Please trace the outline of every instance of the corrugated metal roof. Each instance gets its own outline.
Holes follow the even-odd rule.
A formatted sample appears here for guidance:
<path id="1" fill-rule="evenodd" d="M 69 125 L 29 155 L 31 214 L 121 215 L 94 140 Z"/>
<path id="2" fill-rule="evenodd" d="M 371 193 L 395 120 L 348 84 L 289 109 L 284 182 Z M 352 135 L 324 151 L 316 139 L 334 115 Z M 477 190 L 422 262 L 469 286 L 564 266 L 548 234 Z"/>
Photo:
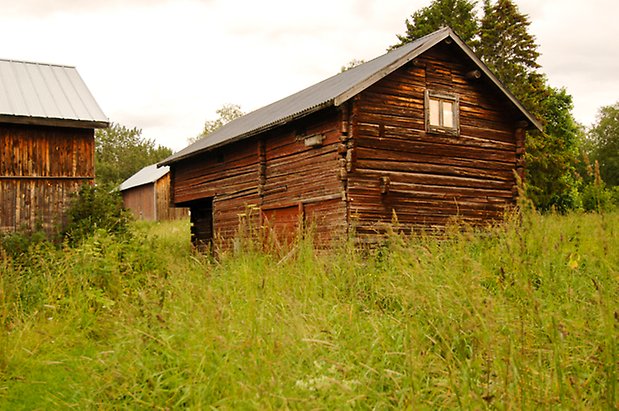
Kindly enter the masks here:
<path id="1" fill-rule="evenodd" d="M 139 186 L 156 182 L 158 180 L 169 172 L 169 167 L 165 166 L 157 168 L 157 164 L 153 164 L 145 167 L 126 180 L 119 186 L 119 190 L 122 191 Z"/>
<path id="2" fill-rule="evenodd" d="M 98 105 L 75 67 L 40 63 L 0 59 L 0 121 L 5 122 L 36 124 L 60 124 L 95 127 L 105 127 L 109 126 L 109 121 Z"/>
<path id="3" fill-rule="evenodd" d="M 243 116 L 230 122 L 206 137 L 177 152 L 160 163 L 162 165 L 167 165 L 226 144 L 246 138 L 329 106 L 338 106 L 447 38 L 450 37 L 467 55 L 537 128 L 541 128 L 538 122 L 502 84 L 494 75 L 450 28 L 446 27 L 438 30 L 426 36 L 404 45 L 372 60 L 329 78 L 292 95 Z"/>

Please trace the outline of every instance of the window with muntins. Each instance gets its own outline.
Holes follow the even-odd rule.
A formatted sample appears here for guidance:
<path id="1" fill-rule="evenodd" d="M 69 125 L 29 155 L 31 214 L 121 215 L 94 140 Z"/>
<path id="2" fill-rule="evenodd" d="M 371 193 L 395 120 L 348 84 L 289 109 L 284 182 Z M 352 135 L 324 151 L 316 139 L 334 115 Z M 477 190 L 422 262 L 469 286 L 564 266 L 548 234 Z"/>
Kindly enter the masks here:
<path id="1" fill-rule="evenodd" d="M 444 93 L 426 90 L 425 97 L 426 131 L 431 132 L 454 135 L 459 135 L 459 99 L 457 95 L 448 93 Z"/>

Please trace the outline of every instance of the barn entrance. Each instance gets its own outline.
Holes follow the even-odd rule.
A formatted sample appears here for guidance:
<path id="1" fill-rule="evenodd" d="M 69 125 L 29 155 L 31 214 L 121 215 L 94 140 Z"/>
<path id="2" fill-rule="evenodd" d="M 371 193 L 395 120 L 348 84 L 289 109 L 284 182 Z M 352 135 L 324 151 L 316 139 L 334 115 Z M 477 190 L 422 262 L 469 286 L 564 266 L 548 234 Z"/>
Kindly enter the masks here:
<path id="1" fill-rule="evenodd" d="M 192 244 L 200 251 L 207 251 L 212 249 L 214 233 L 213 226 L 213 198 L 209 197 L 192 203 L 190 207 L 191 237 Z"/>

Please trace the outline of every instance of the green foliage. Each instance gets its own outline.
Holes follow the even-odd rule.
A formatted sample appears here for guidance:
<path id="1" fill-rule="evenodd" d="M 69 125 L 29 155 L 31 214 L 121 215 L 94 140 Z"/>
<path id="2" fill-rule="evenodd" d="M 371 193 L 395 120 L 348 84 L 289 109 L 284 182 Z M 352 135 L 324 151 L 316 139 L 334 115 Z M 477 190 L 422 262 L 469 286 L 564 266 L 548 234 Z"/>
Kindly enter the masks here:
<path id="1" fill-rule="evenodd" d="M 483 0 L 483 15 L 478 19 L 474 9 L 477 2 L 451 0 L 447 1 L 434 0 L 431 5 L 418 11 L 407 22 L 407 34 L 398 37 L 402 44 L 430 33 L 444 25 L 451 25 L 464 41 L 468 43 L 497 77 L 533 115 L 540 119 L 544 127 L 543 132 L 532 132 L 527 135 L 527 193 L 537 207 L 542 210 L 556 209 L 562 211 L 578 208 L 580 204 L 579 188 L 581 184 L 576 169 L 578 147 L 583 138 L 583 128 L 575 122 L 572 113 L 572 97 L 563 89 L 556 89 L 547 84 L 545 76 L 540 71 L 538 46 L 529 31 L 530 22 L 528 16 L 520 12 L 513 0 Z"/>
<path id="2" fill-rule="evenodd" d="M 592 159 L 598 161 L 602 180 L 607 184 L 611 186 L 619 186 L 619 101 L 613 105 L 601 107 L 598 113 L 597 121 L 588 132 L 588 138 L 592 146 L 590 154 Z"/>
<path id="3" fill-rule="evenodd" d="M 219 117 L 214 120 L 207 120 L 201 135 L 187 139 L 190 144 L 195 142 L 207 136 L 229 122 L 244 115 L 244 114 L 239 105 L 233 104 L 224 104 L 219 109 L 215 110 Z"/>
<path id="4" fill-rule="evenodd" d="M 603 212 L 612 210 L 619 207 L 619 186 L 608 188 L 601 177 L 599 163 L 597 160 L 592 165 L 588 156 L 585 152 L 584 159 L 585 168 L 584 177 L 584 184 L 581 195 L 582 199 L 582 206 L 585 211 Z"/>
<path id="5" fill-rule="evenodd" d="M 527 151 L 526 155 L 527 169 L 527 194 L 540 210 L 548 210 L 552 208 L 562 212 L 579 207 L 579 195 L 580 177 L 576 170 L 579 143 L 584 139 L 584 132 L 581 126 L 575 121 L 571 112 L 573 108 L 572 97 L 563 89 L 557 89 L 547 86 L 544 99 L 538 104 L 538 112 L 545 121 L 544 133 L 532 132 L 527 134 Z"/>
<path id="6" fill-rule="evenodd" d="M 475 49 L 476 53 L 493 72 L 527 108 L 537 115 L 539 112 L 538 105 L 544 96 L 545 87 L 543 75 L 538 72 L 540 65 L 536 62 L 539 56 L 538 47 L 533 36 L 528 31 L 530 23 L 528 16 L 519 12 L 518 7 L 510 0 L 498 0 L 493 4 L 488 0 L 484 0 L 484 13 L 480 23 L 479 36 L 479 43 Z"/>
<path id="7" fill-rule="evenodd" d="M 394 48 L 410 42 L 429 34 L 437 30 L 442 27 L 448 26 L 452 28 L 464 42 L 470 45 L 474 45 L 476 37 L 478 33 L 478 22 L 474 10 L 477 0 L 433 0 L 430 5 L 419 10 L 412 14 L 410 18 L 406 20 L 406 32 L 402 35 L 397 35 L 399 43 L 390 48 Z"/>
<path id="8" fill-rule="evenodd" d="M 589 183 L 583 187 L 582 194 L 582 206 L 585 211 L 590 211 L 601 212 L 615 210 L 619 205 L 619 190 L 615 187 L 611 189 L 607 188 L 604 183 L 599 184 Z"/>
<path id="9" fill-rule="evenodd" d="M 40 230 L 28 230 L 24 229 L 18 231 L 0 234 L 0 252 L 4 252 L 14 258 L 19 258 L 27 255 L 27 254 L 30 249 L 48 241 L 46 233 Z M 1 253 L 0 258 L 2 258 Z"/>
<path id="10" fill-rule="evenodd" d="M 90 237 L 101 231 L 122 238 L 130 236 L 129 224 L 133 216 L 123 208 L 122 199 L 119 192 L 110 186 L 95 186 L 85 183 L 73 196 L 70 207 L 67 211 L 67 222 L 60 233 L 59 237 L 51 238 L 43 231 L 38 229 L 32 230 L 24 229 L 0 235 L 0 259 L 4 253 L 19 262 L 28 261 L 31 250 L 43 247 L 55 247 L 64 239 L 69 246 L 77 246 Z"/>
<path id="11" fill-rule="evenodd" d="M 481 233 L 464 228 L 451 230 L 440 239 L 423 235 L 391 236 L 382 249 L 358 250 L 345 243 L 333 251 L 314 251 L 308 239 L 300 240 L 286 258 L 252 251 L 222 254 L 218 262 L 191 252 L 188 221 L 134 225 L 133 236 L 121 240 L 101 230 L 74 248 L 33 248 L 26 265 L 16 265 L 11 258 L 0 259 L 0 327 L 7 332 L 0 333 L 0 409 L 181 409 L 294 409 L 479 409 L 512 407 L 516 409 L 612 409 L 618 406 L 619 329 L 617 325 L 619 282 L 615 281 L 619 266 L 619 213 L 548 215 L 529 213 Z"/>
<path id="12" fill-rule="evenodd" d="M 574 119 L 572 113 L 573 105 L 571 96 L 563 89 L 556 89 L 547 84 L 545 76 L 539 71 L 540 65 L 536 62 L 539 56 L 538 47 L 533 36 L 528 31 L 530 22 L 527 16 L 519 12 L 518 8 L 512 0 L 498 0 L 492 4 L 489 0 L 484 0 L 484 12 L 480 26 L 480 39 L 476 52 L 484 62 L 533 115 L 540 119 L 544 127 L 542 133 L 535 131 L 527 134 L 527 193 L 537 207 L 542 210 L 555 209 L 561 211 L 578 208 L 580 204 L 579 186 L 580 182 L 576 167 L 579 145 L 583 138 L 583 129 Z"/>
<path id="13" fill-rule="evenodd" d="M 76 244 L 91 236 L 100 229 L 111 234 L 120 235 L 124 235 L 128 234 L 128 224 L 131 218 L 130 213 L 124 210 L 120 193 L 116 190 L 112 190 L 109 186 L 93 186 L 85 183 L 76 194 L 70 207 L 67 213 L 68 221 L 67 225 L 64 230 L 64 236 L 69 240 L 70 244 Z"/>
<path id="14" fill-rule="evenodd" d="M 135 128 L 130 128 L 117 124 L 112 124 L 109 128 L 95 130 L 95 168 L 97 184 L 117 186 L 131 176 L 144 167 L 159 162 L 172 154 L 171 149 L 161 146 L 156 146 L 154 140 L 146 139 L 141 136 L 142 130 Z"/>

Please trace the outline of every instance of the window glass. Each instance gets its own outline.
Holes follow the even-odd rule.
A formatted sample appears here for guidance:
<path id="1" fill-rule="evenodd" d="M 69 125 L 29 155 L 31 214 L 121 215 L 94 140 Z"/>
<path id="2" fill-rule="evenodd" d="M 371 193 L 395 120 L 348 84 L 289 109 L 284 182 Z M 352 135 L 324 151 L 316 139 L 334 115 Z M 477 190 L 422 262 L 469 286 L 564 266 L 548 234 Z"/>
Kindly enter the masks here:
<path id="1" fill-rule="evenodd" d="M 431 99 L 429 99 L 430 105 L 430 125 L 436 126 L 440 126 L 440 104 L 439 100 Z"/>
<path id="2" fill-rule="evenodd" d="M 452 93 L 427 90 L 425 92 L 425 121 L 428 132 L 455 135 L 459 135 L 459 99 L 458 95 Z"/>
<path id="3" fill-rule="evenodd" d="M 442 102 L 443 116 L 443 122 L 442 126 L 448 128 L 453 128 L 454 126 L 454 113 L 453 106 L 454 106 L 453 102 L 445 101 Z"/>

